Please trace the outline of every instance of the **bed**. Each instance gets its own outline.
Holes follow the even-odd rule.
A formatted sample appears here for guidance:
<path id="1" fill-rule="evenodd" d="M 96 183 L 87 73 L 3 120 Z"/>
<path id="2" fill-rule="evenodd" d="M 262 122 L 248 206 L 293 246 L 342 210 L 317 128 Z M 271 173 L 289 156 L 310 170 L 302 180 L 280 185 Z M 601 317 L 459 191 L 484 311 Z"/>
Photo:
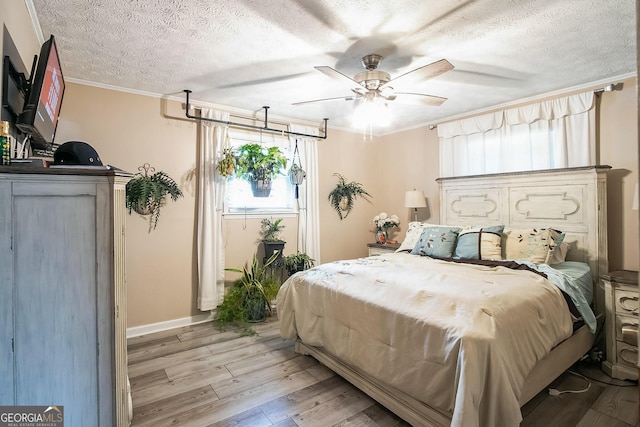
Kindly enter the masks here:
<path id="1" fill-rule="evenodd" d="M 603 322 L 604 298 L 598 278 L 607 271 L 606 207 L 606 165 L 580 168 L 438 179 L 440 190 L 440 223 L 450 225 L 460 244 L 469 227 L 481 227 L 476 244 L 488 254 L 497 243 L 506 261 L 496 261 L 496 265 L 475 265 L 439 258 L 440 244 L 448 239 L 438 225 L 422 225 L 421 235 L 411 254 L 406 251 L 353 260 L 328 263 L 297 274 L 284 283 L 277 297 L 277 310 L 283 338 L 296 340 L 296 351 L 314 357 L 411 424 L 421 426 L 519 425 L 521 417 L 519 408 L 592 348 L 595 329 Z M 563 265 L 584 265 L 591 284 L 590 292 L 571 294 L 579 286 L 554 283 L 556 276 L 565 278 L 567 271 L 547 265 L 562 246 L 567 249 Z M 522 231 L 526 230 L 542 233 L 549 242 L 544 262 L 510 262 L 518 245 L 529 242 L 517 250 L 539 250 Z M 408 233 L 402 246 L 414 246 Z M 587 311 L 594 317 L 582 316 L 582 322 L 574 321 Z M 427 230 L 439 239 L 428 239 Z M 512 251 L 505 257 L 505 247 Z"/>

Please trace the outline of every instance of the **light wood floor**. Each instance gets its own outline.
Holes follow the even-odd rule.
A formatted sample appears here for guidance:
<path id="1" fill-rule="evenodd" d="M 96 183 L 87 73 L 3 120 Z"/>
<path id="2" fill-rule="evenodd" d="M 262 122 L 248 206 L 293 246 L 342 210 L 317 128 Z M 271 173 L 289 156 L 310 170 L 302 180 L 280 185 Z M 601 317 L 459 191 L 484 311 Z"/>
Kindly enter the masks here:
<path id="1" fill-rule="evenodd" d="M 254 326 L 258 334 L 254 336 L 240 336 L 236 330 L 219 331 L 211 322 L 128 339 L 129 373 L 132 389 L 134 416 L 132 426 L 240 426 L 245 427 L 276 426 L 404 426 L 408 425 L 364 394 L 309 357 L 296 354 L 293 350 L 293 342 L 280 339 L 277 320 Z M 554 398 L 542 392 L 523 408 L 524 426 L 586 427 L 593 426 L 621 427 L 638 426 L 638 387 L 617 387 L 592 381 L 590 391 L 580 394 L 563 394 Z M 552 386 L 560 390 L 585 388 L 585 380 L 565 372 Z M 599 370 L 586 367 L 575 368 L 607 383 L 612 380 Z"/>

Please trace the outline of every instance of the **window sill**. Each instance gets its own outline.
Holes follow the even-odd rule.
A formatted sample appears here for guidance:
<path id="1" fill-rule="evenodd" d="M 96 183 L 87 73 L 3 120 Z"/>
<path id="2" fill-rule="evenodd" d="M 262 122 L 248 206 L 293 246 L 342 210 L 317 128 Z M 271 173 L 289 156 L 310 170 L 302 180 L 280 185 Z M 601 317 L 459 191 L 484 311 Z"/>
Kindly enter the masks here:
<path id="1" fill-rule="evenodd" d="M 223 213 L 223 219 L 234 220 L 249 218 L 269 218 L 273 217 L 286 218 L 294 218 L 298 216 L 297 212 L 284 211 L 286 212 L 278 211 L 261 211 L 259 212 L 227 212 Z"/>

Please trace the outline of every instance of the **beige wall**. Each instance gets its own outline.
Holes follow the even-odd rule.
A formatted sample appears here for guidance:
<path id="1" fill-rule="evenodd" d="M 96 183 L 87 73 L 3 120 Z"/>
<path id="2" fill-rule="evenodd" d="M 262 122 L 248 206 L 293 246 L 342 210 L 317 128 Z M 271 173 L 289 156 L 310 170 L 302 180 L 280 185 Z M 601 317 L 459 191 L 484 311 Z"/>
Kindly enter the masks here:
<path id="1" fill-rule="evenodd" d="M 145 162 L 168 173 L 181 184 L 185 197 L 164 207 L 157 229 L 148 234 L 146 221 L 135 213 L 127 218 L 127 233 L 128 314 L 130 327 L 186 317 L 199 314 L 195 306 L 196 293 L 194 256 L 195 210 L 194 185 L 186 178 L 195 165 L 197 126 L 183 119 L 179 103 L 148 97 L 70 83 L 65 94 L 56 142 L 79 140 L 87 142 L 96 148 L 104 162 L 132 172 Z M 400 216 L 401 228 L 393 237 L 400 241 L 412 214 L 404 205 L 404 191 L 414 188 L 422 189 L 428 198 L 429 208 L 420 210 L 419 219 L 438 223 L 438 152 L 437 133 L 422 127 L 367 141 L 358 133 L 330 129 L 330 137 L 319 144 L 319 170 L 322 262 L 361 256 L 367 254 L 366 243 L 373 241 L 372 217 L 382 211 Z M 624 91 L 604 94 L 601 105 L 600 140 L 600 163 L 614 166 L 609 182 L 609 247 L 611 268 L 638 269 L 638 214 L 630 209 L 634 186 L 638 178 L 636 80 L 625 81 Z M 259 220 L 225 220 L 226 266 L 240 267 L 256 252 Z M 7 27 L 25 63 L 29 64 L 39 45 L 23 2 L 0 2 L 0 19 Z M 337 180 L 332 173 L 342 173 L 349 181 L 359 181 L 373 196 L 370 202 L 358 199 L 353 212 L 342 222 L 325 199 Z M 286 253 L 296 252 L 296 219 L 285 218 Z"/>
<path id="2" fill-rule="evenodd" d="M 196 139 L 196 123 L 186 121 L 163 118 L 161 107 L 164 103 L 161 99 L 70 83 L 66 87 L 56 139 L 57 143 L 73 140 L 85 141 L 97 150 L 104 164 L 110 164 L 131 172 L 136 172 L 139 166 L 148 163 L 157 170 L 163 170 L 176 180 L 184 191 L 184 197 L 163 207 L 157 228 L 149 233 L 146 219 L 134 213 L 127 217 L 127 269 L 129 326 L 135 326 L 195 315 L 194 246 L 193 242 L 195 210 L 194 184 L 187 179 L 188 173 L 195 167 Z"/>
<path id="3" fill-rule="evenodd" d="M 401 223 L 399 228 L 392 237 L 401 242 L 408 222 L 413 221 L 414 211 L 404 207 L 404 196 L 406 191 L 415 189 L 424 191 L 427 201 L 427 208 L 418 208 L 418 220 L 434 223 L 439 223 L 439 202 L 437 178 L 439 170 L 439 153 L 437 131 L 429 130 L 426 126 L 381 137 L 377 141 L 379 161 L 383 166 L 381 175 L 380 190 L 386 206 L 382 206 L 384 211 L 400 216 Z"/>
<path id="4" fill-rule="evenodd" d="M 319 178 L 321 249 L 322 263 L 347 258 L 351 258 L 368 255 L 366 243 L 374 241 L 372 219 L 385 199 L 378 187 L 379 177 L 385 173 L 379 165 L 375 141 L 365 140 L 361 134 L 334 130 L 330 130 L 328 139 L 319 143 Z M 338 181 L 334 173 L 342 174 L 349 182 L 353 181 L 361 183 L 372 197 L 369 201 L 358 197 L 353 209 L 345 219 L 341 220 L 329 204 L 328 195 Z"/>
<path id="5" fill-rule="evenodd" d="M 24 1 L 0 1 L 0 22 L 4 27 L 0 34 L 0 46 L 4 46 L 4 29 L 8 32 L 14 44 L 18 51 L 22 65 L 28 70 L 31 66 L 34 55 L 39 54 L 40 44 L 35 33 Z M 0 96 L 2 91 L 2 85 L 0 85 Z M 19 64 L 13 64 L 19 68 Z M 3 52 L 3 56 L 8 52 Z"/>
<path id="6" fill-rule="evenodd" d="M 638 212 L 631 210 L 634 190 L 638 181 L 638 166 L 637 79 L 624 80 L 623 90 L 603 93 L 601 98 L 599 139 L 600 145 L 600 163 L 612 166 L 612 170 L 608 175 L 608 184 L 607 188 L 608 206 L 609 270 L 623 269 L 638 270 L 640 265 L 639 257 L 638 224 Z"/>

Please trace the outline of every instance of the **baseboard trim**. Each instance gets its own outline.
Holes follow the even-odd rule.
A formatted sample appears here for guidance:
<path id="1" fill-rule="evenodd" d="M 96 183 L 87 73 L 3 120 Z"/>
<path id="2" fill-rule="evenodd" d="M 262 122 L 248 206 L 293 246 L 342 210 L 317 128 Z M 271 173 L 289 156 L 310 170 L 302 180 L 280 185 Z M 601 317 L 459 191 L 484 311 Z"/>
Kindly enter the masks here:
<path id="1" fill-rule="evenodd" d="M 150 324 L 127 328 L 126 337 L 130 338 L 148 334 L 167 330 L 211 321 L 215 319 L 215 310 L 198 315 L 176 319 Z"/>

